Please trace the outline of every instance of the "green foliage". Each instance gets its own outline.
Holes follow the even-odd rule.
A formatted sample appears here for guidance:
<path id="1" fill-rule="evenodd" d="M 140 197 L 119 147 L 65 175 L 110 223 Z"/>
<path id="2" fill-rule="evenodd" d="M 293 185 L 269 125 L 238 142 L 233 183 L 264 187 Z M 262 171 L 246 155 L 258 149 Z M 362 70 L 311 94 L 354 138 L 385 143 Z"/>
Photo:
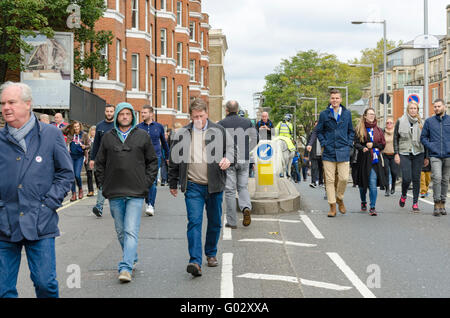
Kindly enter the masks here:
<path id="1" fill-rule="evenodd" d="M 81 70 L 92 69 L 102 74 L 109 70 L 109 64 L 107 60 L 102 60 L 99 51 L 107 44 L 112 44 L 112 32 L 94 31 L 95 23 L 102 15 L 106 8 L 103 0 L 0 0 L 0 83 L 5 81 L 7 70 L 23 70 L 24 60 L 20 51 L 29 52 L 33 48 L 21 40 L 21 36 L 30 36 L 38 32 L 44 34 L 49 37 L 53 37 L 54 31 L 73 32 L 75 40 L 80 43 L 92 43 L 93 52 L 85 50 L 85 58 L 81 59 L 80 50 L 75 48 L 74 63 L 75 72 L 74 79 L 76 84 L 88 78 Z M 66 24 L 69 14 L 66 10 L 70 4 L 79 4 L 81 11 L 81 28 L 69 29 Z"/>

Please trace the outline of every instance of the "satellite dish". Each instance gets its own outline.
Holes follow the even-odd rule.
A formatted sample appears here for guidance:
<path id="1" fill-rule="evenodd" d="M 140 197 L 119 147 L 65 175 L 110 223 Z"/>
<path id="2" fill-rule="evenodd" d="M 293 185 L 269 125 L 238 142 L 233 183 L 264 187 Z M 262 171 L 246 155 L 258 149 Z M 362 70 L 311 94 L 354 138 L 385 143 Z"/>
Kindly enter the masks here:
<path id="1" fill-rule="evenodd" d="M 416 37 L 414 41 L 414 48 L 419 49 L 426 49 L 439 48 L 439 39 L 432 35 L 419 35 L 421 36 Z"/>

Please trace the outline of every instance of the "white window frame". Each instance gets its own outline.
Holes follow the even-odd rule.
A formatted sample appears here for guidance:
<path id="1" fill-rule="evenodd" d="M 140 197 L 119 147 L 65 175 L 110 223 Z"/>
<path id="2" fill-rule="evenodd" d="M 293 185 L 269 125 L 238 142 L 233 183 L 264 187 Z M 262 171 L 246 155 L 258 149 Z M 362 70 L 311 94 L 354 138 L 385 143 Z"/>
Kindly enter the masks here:
<path id="1" fill-rule="evenodd" d="M 175 38 L 175 33 L 176 32 L 172 31 L 171 44 L 171 58 L 173 59 L 175 56 L 175 46 L 174 42 Z"/>
<path id="2" fill-rule="evenodd" d="M 190 36 L 189 35 L 190 40 L 196 41 L 195 40 L 195 32 L 196 28 L 195 26 L 195 22 L 190 22 L 189 26 Z"/>
<path id="3" fill-rule="evenodd" d="M 120 65 L 121 47 L 121 41 L 118 39 L 116 39 L 116 81 L 119 82 L 120 82 Z"/>
<path id="4" fill-rule="evenodd" d="M 148 25 L 149 19 L 148 21 L 149 5 L 149 0 L 146 0 L 145 3 L 145 31 L 147 34 L 148 30 Z"/>
<path id="5" fill-rule="evenodd" d="M 175 78 L 172 78 L 172 90 L 171 88 L 172 94 L 172 108 L 175 109 Z"/>
<path id="6" fill-rule="evenodd" d="M 204 32 L 201 32 L 200 37 L 200 45 L 202 52 L 204 49 L 204 43 L 203 45 L 204 37 Z"/>
<path id="7" fill-rule="evenodd" d="M 183 68 L 183 43 L 181 42 L 177 42 L 177 67 Z"/>
<path id="8" fill-rule="evenodd" d="M 196 66 L 195 59 L 191 59 L 189 62 L 190 81 L 193 82 L 195 82 L 195 72 Z"/>
<path id="9" fill-rule="evenodd" d="M 116 11 L 119 12 L 120 12 L 120 0 L 116 0 Z"/>
<path id="10" fill-rule="evenodd" d="M 163 108 L 167 108 L 167 77 L 162 77 L 161 80 L 161 107 Z"/>
<path id="11" fill-rule="evenodd" d="M 132 0 L 132 29 L 137 30 L 139 29 L 139 0 Z M 135 18 L 134 20 L 135 24 L 133 24 L 133 14 Z M 133 4 L 137 5 L 133 8 Z"/>
<path id="12" fill-rule="evenodd" d="M 106 44 L 100 52 L 102 58 L 108 61 L 108 44 Z M 108 78 L 108 72 L 107 72 L 103 75 L 99 74 L 99 79 L 102 80 L 107 80 Z"/>
<path id="13" fill-rule="evenodd" d="M 167 9 L 167 1 L 165 0 L 161 0 L 161 11 L 166 11 Z"/>
<path id="14" fill-rule="evenodd" d="M 200 80 L 201 84 L 201 88 L 202 87 L 206 86 L 204 84 L 204 67 L 201 67 L 201 71 L 200 69 L 201 73 L 200 75 L 201 77 L 201 82 Z"/>
<path id="15" fill-rule="evenodd" d="M 148 93 L 149 89 L 149 56 L 146 56 L 145 65 L 145 92 Z"/>
<path id="16" fill-rule="evenodd" d="M 163 29 L 160 29 L 160 36 L 161 52 L 161 56 L 167 57 L 167 31 L 165 28 L 161 28 Z"/>
<path id="17" fill-rule="evenodd" d="M 132 54 L 131 59 L 131 71 L 132 87 L 132 91 L 139 91 L 139 55 L 137 52 L 136 54 Z M 136 66 L 134 69 L 133 65 L 133 61 L 135 57 L 136 62 Z M 134 80 L 136 85 L 133 85 L 133 78 Z"/>
<path id="18" fill-rule="evenodd" d="M 182 1 L 177 1 L 177 24 L 178 26 L 182 26 L 183 18 L 182 13 L 183 15 L 183 5 Z"/>
<path id="19" fill-rule="evenodd" d="M 177 111 L 180 113 L 182 113 L 183 109 L 183 86 L 181 85 L 180 84 L 177 88 Z"/>

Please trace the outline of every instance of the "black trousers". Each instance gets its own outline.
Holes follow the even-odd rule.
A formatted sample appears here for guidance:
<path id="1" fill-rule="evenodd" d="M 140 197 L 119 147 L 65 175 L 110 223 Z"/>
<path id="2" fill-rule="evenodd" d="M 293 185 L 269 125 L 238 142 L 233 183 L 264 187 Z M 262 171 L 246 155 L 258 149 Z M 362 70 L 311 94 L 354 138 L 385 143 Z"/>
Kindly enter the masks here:
<path id="1" fill-rule="evenodd" d="M 88 192 L 92 192 L 94 191 L 93 182 L 93 170 L 89 170 L 87 165 L 85 165 L 87 180 L 88 188 Z"/>
<path id="2" fill-rule="evenodd" d="M 316 159 L 311 159 L 311 181 L 312 183 L 316 183 L 318 181 L 320 185 L 324 184 L 323 173 L 323 162 L 321 157 L 320 157 Z"/>
<path id="3" fill-rule="evenodd" d="M 402 196 L 406 196 L 409 186 L 412 181 L 413 185 L 413 203 L 417 203 L 419 198 L 420 186 L 421 171 L 424 164 L 424 152 L 415 156 L 411 154 L 409 155 L 400 155 L 401 160 L 400 164 L 402 175 Z"/>
<path id="4" fill-rule="evenodd" d="M 395 162 L 395 155 L 391 155 L 383 154 L 384 162 L 384 169 L 387 183 L 389 180 L 389 174 L 391 175 L 392 183 L 392 188 L 395 188 L 395 184 L 397 180 L 399 171 L 399 167 Z"/>

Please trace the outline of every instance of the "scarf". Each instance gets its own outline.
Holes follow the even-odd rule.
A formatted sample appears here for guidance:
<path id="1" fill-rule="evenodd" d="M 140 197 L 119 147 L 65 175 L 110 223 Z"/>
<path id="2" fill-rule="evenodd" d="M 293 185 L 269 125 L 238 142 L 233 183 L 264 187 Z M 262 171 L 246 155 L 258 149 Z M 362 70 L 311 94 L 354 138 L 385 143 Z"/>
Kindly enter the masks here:
<path id="1" fill-rule="evenodd" d="M 371 123 L 365 122 L 365 126 L 367 133 L 367 139 L 372 143 L 381 143 L 382 141 L 381 137 L 379 134 L 378 130 L 374 128 L 377 127 L 377 122 L 375 119 L 375 121 Z M 380 152 L 378 148 L 373 148 L 371 149 L 370 149 L 372 160 L 372 164 L 377 164 L 379 161 L 380 156 Z"/>
<path id="2" fill-rule="evenodd" d="M 34 127 L 36 123 L 36 119 L 34 114 L 32 112 L 30 118 L 21 128 L 15 128 L 8 126 L 8 130 L 10 134 L 19 144 L 25 153 L 27 152 L 27 147 L 26 143 L 25 138 L 30 132 Z"/>
<path id="3" fill-rule="evenodd" d="M 412 141 L 412 146 L 416 149 L 421 149 L 422 147 L 420 140 L 421 130 L 421 129 L 419 125 L 418 118 L 414 118 L 409 115 L 407 113 L 400 118 L 399 129 L 399 133 L 410 136 Z"/>

